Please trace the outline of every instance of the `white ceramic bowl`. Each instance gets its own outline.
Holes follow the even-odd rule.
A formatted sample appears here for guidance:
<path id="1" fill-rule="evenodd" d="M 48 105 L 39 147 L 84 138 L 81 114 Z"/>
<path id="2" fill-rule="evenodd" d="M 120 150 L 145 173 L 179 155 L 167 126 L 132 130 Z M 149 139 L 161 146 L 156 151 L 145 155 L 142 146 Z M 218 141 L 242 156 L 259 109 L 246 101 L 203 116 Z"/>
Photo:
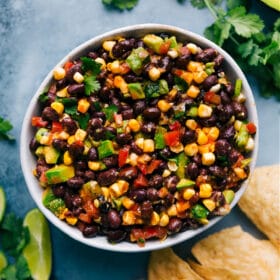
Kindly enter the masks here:
<path id="1" fill-rule="evenodd" d="M 52 78 L 52 70 L 44 80 L 33 97 L 28 107 L 23 121 L 21 135 L 20 151 L 21 165 L 28 189 L 32 197 L 39 208 L 50 222 L 65 233 L 76 240 L 90 246 L 111 251 L 128 252 L 140 252 L 159 249 L 177 244 L 191 238 L 200 233 L 206 230 L 217 222 L 223 218 L 219 217 L 210 220 L 209 224 L 194 230 L 189 230 L 169 237 L 163 241 L 155 240 L 151 241 L 147 241 L 145 247 L 141 248 L 135 243 L 122 242 L 114 245 L 109 243 L 105 237 L 85 238 L 78 229 L 70 226 L 65 222 L 60 220 L 42 205 L 42 189 L 32 172 L 36 165 L 36 160 L 29 149 L 29 144 L 31 139 L 34 134 L 34 130 L 31 125 L 31 117 L 39 114 L 38 105 L 38 97 L 49 84 Z M 212 47 L 218 50 L 224 57 L 226 66 L 225 71 L 229 80 L 242 79 L 243 91 L 247 98 L 246 102 L 250 119 L 258 126 L 256 107 L 253 95 L 249 85 L 243 73 L 233 59 L 222 49 L 210 41 L 198 35 L 186 30 L 172 26 L 157 24 L 139 24 L 141 25 L 130 26 L 114 30 L 101 35 L 87 41 L 77 47 L 64 57 L 56 66 L 63 65 L 67 61 L 85 55 L 89 51 L 100 46 L 104 40 L 111 39 L 118 36 L 131 37 L 141 37 L 148 33 L 159 33 L 163 32 L 175 35 L 179 41 L 184 41 L 188 40 L 197 44 L 202 47 Z M 255 137 L 255 148 L 252 154 L 252 162 L 249 164 L 252 171 L 255 165 L 258 147 L 258 134 Z M 246 187 L 247 181 L 245 181 L 237 193 L 231 206 L 233 207 L 238 202 Z"/>

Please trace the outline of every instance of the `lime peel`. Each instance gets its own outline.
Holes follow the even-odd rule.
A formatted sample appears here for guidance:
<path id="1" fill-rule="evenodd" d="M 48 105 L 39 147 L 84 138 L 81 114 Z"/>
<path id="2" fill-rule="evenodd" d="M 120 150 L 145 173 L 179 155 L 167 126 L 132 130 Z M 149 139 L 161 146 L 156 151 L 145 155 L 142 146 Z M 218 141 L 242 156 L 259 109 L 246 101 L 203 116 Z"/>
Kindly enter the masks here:
<path id="1" fill-rule="evenodd" d="M 3 219 L 6 207 L 6 198 L 4 190 L 0 185 L 0 224 L 2 220 Z"/>
<path id="2" fill-rule="evenodd" d="M 28 227 L 30 234 L 30 241 L 25 247 L 23 251 L 23 255 L 26 260 L 33 279 L 36 280 L 48 280 L 50 277 L 52 265 L 52 250 L 51 243 L 50 232 L 47 221 L 39 209 L 36 208 L 29 211 L 25 217 L 23 223 L 23 225 Z"/>

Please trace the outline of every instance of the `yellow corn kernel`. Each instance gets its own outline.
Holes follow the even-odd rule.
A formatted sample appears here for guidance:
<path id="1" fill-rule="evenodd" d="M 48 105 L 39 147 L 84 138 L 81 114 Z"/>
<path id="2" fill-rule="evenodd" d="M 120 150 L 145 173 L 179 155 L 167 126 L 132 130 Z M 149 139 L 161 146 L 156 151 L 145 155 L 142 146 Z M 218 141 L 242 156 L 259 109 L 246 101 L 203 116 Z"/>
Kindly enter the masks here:
<path id="1" fill-rule="evenodd" d="M 66 74 L 66 72 L 64 68 L 60 67 L 56 67 L 53 71 L 53 76 L 55 80 L 60 80 L 64 78 Z"/>
<path id="2" fill-rule="evenodd" d="M 177 212 L 181 213 L 185 211 L 190 208 L 190 204 L 189 201 L 182 201 L 184 200 L 176 202 L 176 206 Z"/>
<path id="3" fill-rule="evenodd" d="M 200 183 L 199 190 L 199 197 L 202 198 L 209 198 L 211 196 L 212 192 L 212 186 L 208 183 L 202 183 L 201 185 Z"/>
<path id="4" fill-rule="evenodd" d="M 63 114 L 64 109 L 64 105 L 62 103 L 58 102 L 52 102 L 51 104 L 51 108 L 55 110 L 59 115 Z"/>
<path id="5" fill-rule="evenodd" d="M 165 113 L 166 112 L 172 107 L 172 103 L 170 103 L 165 100 L 159 100 L 157 104 L 157 105 L 160 110 L 160 111 Z"/>
<path id="6" fill-rule="evenodd" d="M 84 77 L 80 72 L 76 72 L 73 76 L 73 78 L 76 82 L 80 84 L 81 83 L 84 81 Z"/>
<path id="7" fill-rule="evenodd" d="M 182 143 L 177 144 L 176 146 L 172 146 L 171 145 L 170 150 L 175 153 L 179 153 L 183 151 L 184 149 L 184 147 Z"/>
<path id="8" fill-rule="evenodd" d="M 122 218 L 123 222 L 121 223 L 124 225 L 134 225 L 136 222 L 136 217 L 134 211 L 124 211 Z"/>
<path id="9" fill-rule="evenodd" d="M 208 136 L 207 134 L 209 140 L 214 141 L 218 139 L 220 131 L 219 130 L 215 125 L 214 127 L 210 127 L 208 134 Z"/>
<path id="10" fill-rule="evenodd" d="M 189 49 L 192 54 L 196 54 L 198 51 L 198 46 L 193 43 L 189 43 L 186 45 L 188 49 Z"/>
<path id="11" fill-rule="evenodd" d="M 197 142 L 199 145 L 203 145 L 208 143 L 208 137 L 204 132 L 203 130 L 199 129 L 197 135 Z"/>
<path id="12" fill-rule="evenodd" d="M 115 87 L 119 88 L 120 89 L 122 93 L 128 93 L 128 86 L 124 79 L 123 80 L 122 76 L 118 75 L 114 77 L 114 81 L 113 82 Z"/>
<path id="13" fill-rule="evenodd" d="M 195 130 L 198 126 L 197 122 L 193 119 L 188 119 L 188 121 L 187 119 L 185 123 L 186 127 L 187 127 L 192 130 Z"/>
<path id="14" fill-rule="evenodd" d="M 253 150 L 255 146 L 255 142 L 253 138 L 251 137 L 250 136 L 247 142 L 245 147 L 245 151 L 250 152 L 248 151 L 253 151 Z"/>
<path id="15" fill-rule="evenodd" d="M 186 188 L 182 191 L 182 195 L 185 200 L 189 200 L 195 193 L 195 190 L 192 188 Z"/>
<path id="16" fill-rule="evenodd" d="M 95 63 L 96 62 L 101 64 L 101 69 L 104 70 L 106 69 L 106 63 L 104 59 L 100 57 L 99 57 L 95 59 Z"/>
<path id="17" fill-rule="evenodd" d="M 158 225 L 160 221 L 160 217 L 158 213 L 154 211 L 153 212 L 151 216 L 150 223 L 150 225 L 156 226 L 154 225 Z"/>
<path id="18" fill-rule="evenodd" d="M 162 213 L 160 216 L 159 226 L 164 227 L 168 225 L 169 221 L 169 217 L 166 213 Z"/>
<path id="19" fill-rule="evenodd" d="M 207 199 L 203 199 L 202 202 L 206 208 L 210 211 L 213 211 L 216 207 L 216 203 L 211 199 L 205 198 Z"/>
<path id="20" fill-rule="evenodd" d="M 205 71 L 201 71 L 199 72 L 194 72 L 193 77 L 194 81 L 198 84 L 201 84 L 208 76 L 206 72 Z"/>
<path id="21" fill-rule="evenodd" d="M 62 98 L 70 96 L 69 95 L 69 94 L 67 90 L 67 87 L 65 87 L 60 90 L 56 92 L 56 94 L 57 96 Z"/>
<path id="22" fill-rule="evenodd" d="M 135 144 L 141 149 L 143 150 L 144 146 L 144 138 L 139 138 L 135 140 Z"/>
<path id="23" fill-rule="evenodd" d="M 81 129 L 77 129 L 74 136 L 75 136 L 75 140 L 78 141 L 84 141 L 87 135 L 87 132 L 85 130 Z"/>
<path id="24" fill-rule="evenodd" d="M 102 195 L 104 196 L 105 200 L 108 200 L 110 196 L 109 188 L 105 187 L 101 187 Z"/>
<path id="25" fill-rule="evenodd" d="M 152 67 L 148 72 L 149 78 L 153 81 L 155 81 L 159 79 L 161 74 L 160 70 L 158 68 L 154 67 Z"/>
<path id="26" fill-rule="evenodd" d="M 81 113 L 86 113 L 88 110 L 90 106 L 90 104 L 86 98 L 83 98 L 79 100 L 78 103 L 77 110 Z"/>
<path id="27" fill-rule="evenodd" d="M 233 169 L 235 174 L 236 174 L 238 178 L 242 180 L 247 178 L 247 174 L 244 169 L 240 167 L 237 167 Z"/>
<path id="28" fill-rule="evenodd" d="M 193 156 L 198 153 L 198 146 L 194 141 L 193 143 L 187 144 L 184 149 L 185 154 L 188 156 Z"/>
<path id="29" fill-rule="evenodd" d="M 239 120 L 235 120 L 234 123 L 234 127 L 236 131 L 239 131 L 241 127 L 243 124 L 243 122 Z"/>
<path id="30" fill-rule="evenodd" d="M 193 80 L 193 73 L 188 71 L 186 71 L 179 77 L 181 78 L 187 82 L 187 84 L 191 84 Z"/>
<path id="31" fill-rule="evenodd" d="M 177 216 L 178 212 L 177 211 L 176 205 L 174 204 L 172 204 L 167 210 L 167 212 L 168 216 L 172 217 L 173 216 Z"/>
<path id="32" fill-rule="evenodd" d="M 139 122 L 135 119 L 130 119 L 128 123 L 129 128 L 134 132 L 138 132 L 139 131 L 141 127 Z"/>
<path id="33" fill-rule="evenodd" d="M 128 163 L 133 166 L 136 166 L 138 163 L 138 155 L 135 153 L 131 153 L 129 156 L 128 161 L 127 159 L 127 163 Z"/>
<path id="34" fill-rule="evenodd" d="M 129 183 L 123 180 L 120 180 L 110 186 L 109 189 L 110 193 L 112 197 L 117 198 L 119 197 L 128 191 L 129 185 Z"/>
<path id="35" fill-rule="evenodd" d="M 169 100 L 173 100 L 177 95 L 178 90 L 176 88 L 172 88 L 169 92 L 168 94 L 168 98 Z"/>
<path id="36" fill-rule="evenodd" d="M 145 153 L 154 152 L 155 148 L 154 140 L 150 139 L 144 139 L 143 148 L 143 150 Z"/>
<path id="37" fill-rule="evenodd" d="M 129 210 L 130 208 L 131 210 L 131 207 L 135 205 L 135 202 L 129 198 L 125 196 L 125 197 L 122 198 L 122 204 L 125 208 Z"/>
<path id="38" fill-rule="evenodd" d="M 93 203 L 96 208 L 99 208 L 100 204 L 100 203 L 98 199 L 94 199 Z"/>
<path id="39" fill-rule="evenodd" d="M 193 72 L 198 72 L 203 70 L 203 64 L 201 62 L 191 61 L 188 64 L 187 69 L 188 71 Z"/>
<path id="40" fill-rule="evenodd" d="M 71 225 L 75 225 L 77 223 L 78 219 L 79 218 L 73 217 L 66 217 L 66 222 Z"/>
<path id="41" fill-rule="evenodd" d="M 200 220 L 199 218 L 199 223 L 205 225 L 209 224 L 209 220 L 205 218 L 201 218 Z M 219 208 L 219 212 L 220 214 L 220 210 Z"/>
<path id="42" fill-rule="evenodd" d="M 67 140 L 68 139 L 70 135 L 66 132 L 64 131 L 62 131 L 58 133 L 56 138 L 62 140 Z"/>
<path id="43" fill-rule="evenodd" d="M 210 149 L 210 144 L 207 144 L 203 145 L 199 145 L 198 148 L 199 153 L 202 154 L 210 152 L 210 151 L 209 147 Z"/>
<path id="44" fill-rule="evenodd" d="M 176 162 L 172 161 L 168 161 L 167 166 L 170 171 L 175 172 L 178 168 L 178 164 L 177 166 Z"/>
<path id="45" fill-rule="evenodd" d="M 208 134 L 210 130 L 210 128 L 208 127 L 203 127 L 202 130 L 205 134 Z"/>
<path id="46" fill-rule="evenodd" d="M 165 198 L 168 194 L 169 192 L 167 188 L 165 187 L 161 187 L 158 191 L 158 196 L 161 198 Z"/>
<path id="47" fill-rule="evenodd" d="M 207 118 L 211 116 L 213 111 L 212 107 L 209 106 L 205 104 L 200 104 L 198 108 L 198 116 L 202 118 Z"/>
<path id="48" fill-rule="evenodd" d="M 89 169 L 90 169 L 94 171 L 98 171 L 99 170 L 101 166 L 100 162 L 90 161 L 88 161 L 88 165 Z"/>
<path id="49" fill-rule="evenodd" d="M 165 169 L 162 174 L 162 177 L 166 178 L 167 177 L 171 174 L 171 171 L 169 169 Z"/>
<path id="50" fill-rule="evenodd" d="M 107 69 L 113 73 L 115 74 L 119 74 L 121 71 L 120 64 L 119 60 L 115 60 L 112 62 L 107 64 Z"/>
<path id="51" fill-rule="evenodd" d="M 59 214 L 58 218 L 61 220 L 64 220 L 66 218 L 66 214 L 67 214 L 69 210 L 70 209 L 66 208 Z"/>
<path id="52" fill-rule="evenodd" d="M 76 141 L 75 136 L 76 135 L 72 135 L 68 137 L 70 138 L 67 139 L 67 143 L 70 145 L 74 143 Z"/>
<path id="53" fill-rule="evenodd" d="M 203 153 L 202 156 L 202 164 L 208 166 L 212 165 L 213 163 L 214 165 L 215 159 L 215 154 L 212 152 L 206 152 L 208 153 Z"/>
<path id="54" fill-rule="evenodd" d="M 109 41 L 104 41 L 102 45 L 103 49 L 107 51 L 107 52 L 111 52 L 112 50 L 112 49 L 116 43 L 116 41 L 111 41 L 107 40 Z"/>
<path id="55" fill-rule="evenodd" d="M 199 95 L 200 91 L 198 87 L 193 85 L 192 85 L 188 88 L 187 92 L 186 92 L 189 97 L 194 98 L 195 98 Z"/>
<path id="56" fill-rule="evenodd" d="M 65 165 L 70 165 L 74 162 L 73 161 L 69 153 L 69 151 L 66 151 L 63 155 L 63 161 Z"/>
<path id="57" fill-rule="evenodd" d="M 171 57 L 173 59 L 177 58 L 178 56 L 179 55 L 177 50 L 175 49 L 170 49 L 167 53 L 167 55 Z"/>

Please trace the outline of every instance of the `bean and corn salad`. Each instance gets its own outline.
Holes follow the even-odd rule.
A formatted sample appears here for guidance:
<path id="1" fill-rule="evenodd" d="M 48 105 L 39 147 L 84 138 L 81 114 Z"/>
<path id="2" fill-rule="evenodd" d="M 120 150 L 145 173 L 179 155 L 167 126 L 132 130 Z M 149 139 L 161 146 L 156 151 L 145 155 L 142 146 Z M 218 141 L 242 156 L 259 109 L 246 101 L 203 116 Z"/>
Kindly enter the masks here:
<path id="1" fill-rule="evenodd" d="M 255 124 L 249 121 L 241 80 L 229 81 L 223 69 L 224 58 L 213 48 L 203 48 L 191 42 L 178 42 L 175 36 L 164 34 L 148 34 L 141 38 L 120 38 L 104 41 L 102 46 L 89 52 L 84 56 L 71 60 L 54 69 L 52 80 L 47 90 L 40 95 L 39 100 L 41 108 L 40 115 L 32 117 L 32 122 L 35 132 L 30 144 L 30 149 L 36 157 L 37 163 L 34 172 L 44 190 L 42 203 L 60 219 L 80 230 L 85 237 L 106 236 L 110 242 L 115 243 L 123 241 L 136 242 L 142 247 L 147 239 L 164 239 L 170 235 L 207 224 L 211 217 L 225 215 L 230 211 L 230 204 L 241 184 L 249 175 L 250 152 L 254 149 Z"/>

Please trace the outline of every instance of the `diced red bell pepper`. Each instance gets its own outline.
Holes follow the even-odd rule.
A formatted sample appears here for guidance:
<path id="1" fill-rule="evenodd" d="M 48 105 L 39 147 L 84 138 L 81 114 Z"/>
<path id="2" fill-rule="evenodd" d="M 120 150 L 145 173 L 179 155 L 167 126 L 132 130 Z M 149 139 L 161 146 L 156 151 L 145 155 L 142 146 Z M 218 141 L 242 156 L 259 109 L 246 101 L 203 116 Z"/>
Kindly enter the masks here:
<path id="1" fill-rule="evenodd" d="M 250 122 L 246 125 L 247 131 L 248 129 L 249 134 L 255 134 L 256 132 L 256 127 L 254 123 Z"/>
<path id="2" fill-rule="evenodd" d="M 78 219 L 84 222 L 90 224 L 92 220 L 92 218 L 89 214 L 85 213 L 81 213 L 78 218 L 80 218 Z"/>
<path id="3" fill-rule="evenodd" d="M 213 92 L 209 91 L 207 92 L 206 92 L 204 97 L 204 101 L 210 103 L 217 105 L 219 105 L 221 102 L 221 97 L 217 94 Z"/>
<path id="4" fill-rule="evenodd" d="M 75 64 L 71 61 L 67 61 L 64 65 L 64 67 L 63 67 L 66 72 Z"/>
<path id="5" fill-rule="evenodd" d="M 125 165 L 129 154 L 129 147 L 124 147 L 119 150 L 118 159 L 118 163 L 119 167 L 121 167 Z"/>
<path id="6" fill-rule="evenodd" d="M 170 41 L 167 41 L 162 44 L 161 45 L 159 51 L 160 54 L 167 54 L 168 51 L 170 47 L 171 43 Z"/>
<path id="7" fill-rule="evenodd" d="M 161 160 L 157 160 L 155 159 L 151 161 L 151 162 L 146 169 L 146 174 L 151 174 L 158 168 L 162 161 Z"/>
<path id="8" fill-rule="evenodd" d="M 166 144 L 167 145 L 173 147 L 171 146 L 175 146 L 179 144 L 180 140 L 180 131 L 178 130 L 173 130 L 175 131 L 170 131 L 164 134 L 164 140 Z"/>
<path id="9" fill-rule="evenodd" d="M 132 242 L 136 240 L 139 244 L 140 245 L 144 243 L 146 239 L 157 238 L 162 239 L 166 237 L 167 233 L 167 229 L 159 226 L 149 226 L 141 229 L 137 228 L 132 229 L 131 231 L 130 238 Z"/>
<path id="10" fill-rule="evenodd" d="M 123 121 L 122 114 L 118 114 L 114 113 L 114 120 L 117 126 L 121 126 Z"/>
<path id="11" fill-rule="evenodd" d="M 146 177 L 145 177 L 141 172 L 135 180 L 134 180 L 133 184 L 134 188 L 144 188 L 148 186 L 148 181 Z"/>
<path id="12" fill-rule="evenodd" d="M 52 132 L 59 132 L 63 131 L 63 128 L 61 123 L 59 122 L 52 122 Z"/>
<path id="13" fill-rule="evenodd" d="M 48 124 L 48 122 L 43 120 L 42 117 L 40 117 L 34 116 L 36 117 L 32 117 L 31 124 L 32 122 L 32 126 L 39 127 L 46 127 Z"/>
<path id="14" fill-rule="evenodd" d="M 83 205 L 83 208 L 90 217 L 97 218 L 99 217 L 99 209 L 95 207 L 92 201 L 91 200 L 87 200 Z"/>
<path id="15" fill-rule="evenodd" d="M 137 166 L 139 170 L 140 170 L 143 175 L 146 175 L 147 173 L 147 165 L 145 164 L 138 163 Z"/>
<path id="16" fill-rule="evenodd" d="M 175 130 L 179 130 L 181 127 L 181 123 L 178 121 L 177 121 L 173 122 L 173 123 L 169 125 L 169 127 L 172 131 Z"/>
<path id="17" fill-rule="evenodd" d="M 190 53 L 190 51 L 187 46 L 182 46 L 179 50 L 180 54 L 183 55 L 189 55 Z"/>

